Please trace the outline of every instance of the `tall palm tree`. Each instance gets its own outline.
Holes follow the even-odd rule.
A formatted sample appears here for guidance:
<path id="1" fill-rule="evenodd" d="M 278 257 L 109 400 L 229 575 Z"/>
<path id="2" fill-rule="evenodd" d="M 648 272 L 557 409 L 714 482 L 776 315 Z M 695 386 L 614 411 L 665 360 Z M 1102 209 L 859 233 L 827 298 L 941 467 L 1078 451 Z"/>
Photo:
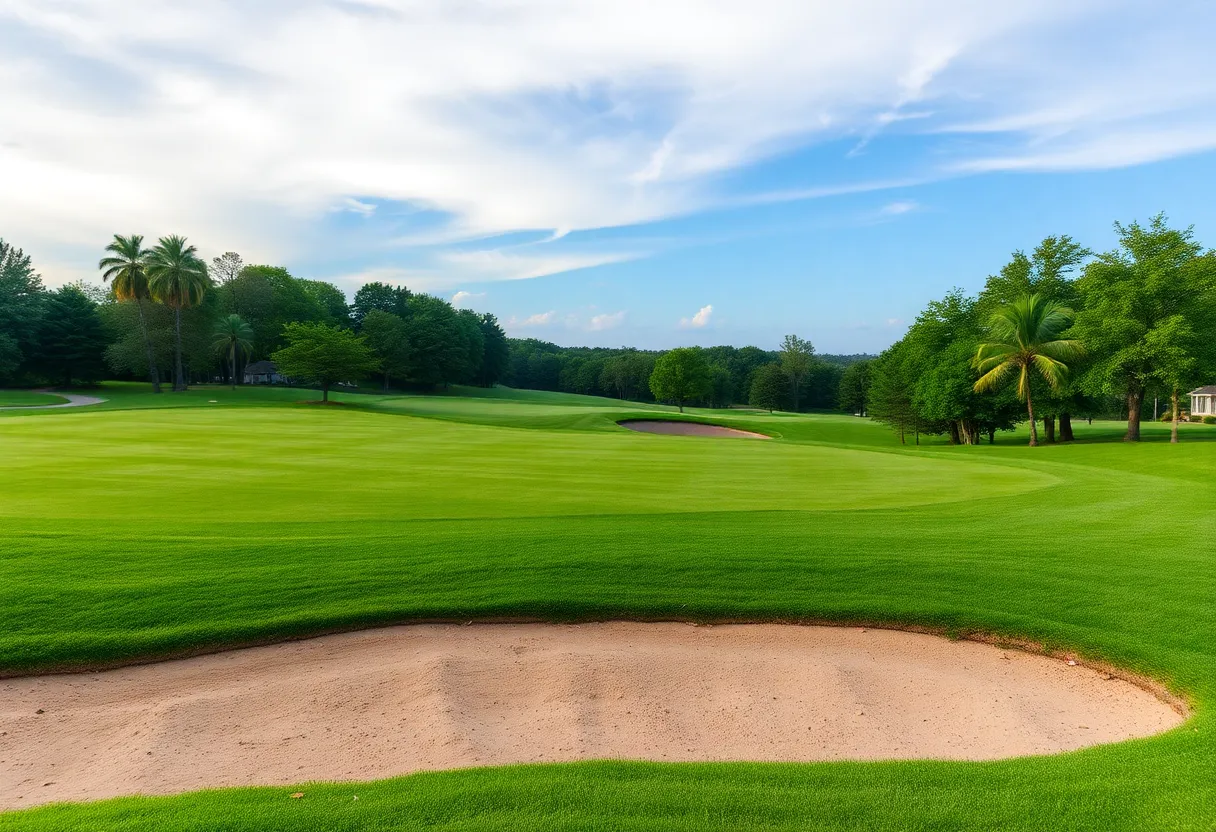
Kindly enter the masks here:
<path id="1" fill-rule="evenodd" d="M 996 388 L 1012 371 L 1018 373 L 1017 396 L 1027 402 L 1031 431 L 1029 446 L 1038 445 L 1031 390 L 1032 369 L 1038 372 L 1053 390 L 1057 390 L 1067 377 L 1068 367 L 1066 363 L 1085 354 L 1080 341 L 1059 338 L 1071 323 L 1073 315 L 1071 309 L 1032 293 L 1001 308 L 992 315 L 988 328 L 993 341 L 979 346 L 972 365 L 983 374 L 973 385 L 976 393 Z"/>
<path id="2" fill-rule="evenodd" d="M 186 390 L 182 359 L 181 324 L 181 310 L 199 304 L 211 284 L 205 264 L 197 255 L 196 247 L 187 244 L 184 237 L 174 235 L 160 238 L 158 244 L 149 253 L 146 266 L 149 287 L 152 297 L 173 309 L 175 318 L 175 369 L 174 392 Z"/>
<path id="3" fill-rule="evenodd" d="M 146 350 L 150 379 L 154 393 L 161 393 L 159 373 L 148 332 L 143 305 L 144 301 L 151 298 L 146 270 L 148 251 L 142 248 L 143 235 L 132 235 L 125 237 L 115 234 L 113 241 L 104 249 L 112 255 L 100 259 L 98 268 L 104 271 L 102 275 L 103 282 L 111 282 L 115 296 L 121 300 L 135 300 L 138 308 L 140 327 Z"/>
<path id="4" fill-rule="evenodd" d="M 248 354 L 252 347 L 253 329 L 239 315 L 231 314 L 221 319 L 214 330 L 214 339 L 213 344 L 218 352 L 227 353 L 230 366 L 230 377 L 232 389 L 236 388 L 236 362 L 238 352 L 243 350 Z"/>

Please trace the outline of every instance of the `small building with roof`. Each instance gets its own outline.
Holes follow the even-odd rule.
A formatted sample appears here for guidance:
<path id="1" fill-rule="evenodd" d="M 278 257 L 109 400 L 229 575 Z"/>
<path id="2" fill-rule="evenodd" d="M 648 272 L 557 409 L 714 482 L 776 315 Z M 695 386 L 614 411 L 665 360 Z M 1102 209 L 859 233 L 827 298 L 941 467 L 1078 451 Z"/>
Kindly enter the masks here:
<path id="1" fill-rule="evenodd" d="M 245 368 L 243 378 L 244 384 L 287 384 L 287 378 L 279 373 L 277 366 L 271 361 L 263 360 L 248 364 Z"/>
<path id="2" fill-rule="evenodd" d="M 1197 388 L 1189 393 L 1191 402 L 1190 413 L 1192 417 L 1203 416 L 1216 416 L 1216 384 Z"/>

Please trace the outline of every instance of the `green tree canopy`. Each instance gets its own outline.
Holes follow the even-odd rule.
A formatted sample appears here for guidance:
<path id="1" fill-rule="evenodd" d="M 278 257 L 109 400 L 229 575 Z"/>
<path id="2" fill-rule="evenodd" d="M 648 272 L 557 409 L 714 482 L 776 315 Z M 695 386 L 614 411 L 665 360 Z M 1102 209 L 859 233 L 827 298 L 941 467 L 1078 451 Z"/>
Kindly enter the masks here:
<path id="1" fill-rule="evenodd" d="M 709 366 L 701 349 L 693 347 L 672 349 L 659 357 L 649 378 L 650 390 L 657 400 L 675 402 L 682 413 L 686 402 L 702 399 L 709 395 L 711 387 Z"/>
<path id="2" fill-rule="evenodd" d="M 147 362 L 149 379 L 156 394 L 161 392 L 159 372 L 151 340 L 148 331 L 144 302 L 151 299 L 147 271 L 147 263 L 150 252 L 142 247 L 143 235 L 132 234 L 126 237 L 116 234 L 104 250 L 110 254 L 99 261 L 103 282 L 109 282 L 115 298 L 120 301 L 134 301 L 138 314 L 139 326 Z"/>
<path id="3" fill-rule="evenodd" d="M 1072 310 L 1034 293 L 1000 308 L 992 316 L 988 325 L 988 334 L 991 340 L 979 345 L 974 356 L 975 367 L 982 374 L 973 387 L 979 393 L 997 388 L 1011 374 L 1016 374 L 1018 398 L 1026 402 L 1031 431 L 1029 445 L 1037 446 L 1037 432 L 1031 390 L 1032 374 L 1040 375 L 1053 390 L 1061 387 L 1067 378 L 1068 363 L 1084 354 L 1081 342 L 1060 337 L 1072 321 Z"/>
<path id="4" fill-rule="evenodd" d="M 1210 364 L 1210 335 L 1216 301 L 1213 281 L 1216 277 L 1189 229 L 1170 229 L 1165 216 L 1158 214 L 1145 226 L 1116 224 L 1120 248 L 1101 255 L 1087 265 L 1077 287 L 1085 305 L 1076 318 L 1073 336 L 1084 342 L 1091 356 L 1080 385 L 1092 395 L 1115 394 L 1125 398 L 1128 416 L 1127 441 L 1139 441 L 1141 409 L 1146 391 L 1188 377 L 1179 361 L 1193 355 L 1196 367 Z"/>
<path id="5" fill-rule="evenodd" d="M 410 372 L 410 349 L 407 324 L 399 316 L 379 309 L 371 309 L 364 317 L 362 323 L 362 335 L 380 363 L 383 381 L 383 390 L 388 391 L 391 378 L 403 379 Z"/>
<path id="6" fill-rule="evenodd" d="M 213 345 L 216 350 L 227 357 L 229 364 L 229 370 L 231 387 L 235 390 L 237 382 L 237 360 L 239 353 L 244 352 L 247 356 L 252 346 L 253 330 L 239 315 L 231 314 L 220 319 L 213 332 Z"/>
<path id="7" fill-rule="evenodd" d="M 781 409 L 789 398 L 790 388 L 788 376 L 778 363 L 772 362 L 761 366 L 754 371 L 749 396 L 749 404 L 754 407 L 765 409 L 771 412 Z"/>
<path id="8" fill-rule="evenodd" d="M 147 259 L 148 288 L 153 298 L 173 310 L 175 322 L 175 370 L 174 391 L 185 391 L 186 385 L 182 354 L 181 313 L 183 309 L 199 305 L 211 284 L 205 265 L 197 255 L 196 247 L 187 244 L 185 237 L 173 235 L 160 238 L 157 245 L 149 253 Z"/>
<path id="9" fill-rule="evenodd" d="M 77 286 L 67 285 L 49 294 L 44 315 L 41 320 L 36 364 L 48 377 L 57 379 L 64 386 L 71 386 L 73 380 L 96 381 L 103 377 L 105 368 L 103 357 L 108 341 L 95 303 Z"/>
<path id="10" fill-rule="evenodd" d="M 839 407 L 846 411 L 866 417 L 870 383 L 871 360 L 861 360 L 849 365 L 844 369 L 841 379 L 838 397 Z"/>
<path id="11" fill-rule="evenodd" d="M 323 401 L 328 401 L 329 388 L 337 382 L 355 381 L 379 369 L 379 360 L 363 339 L 349 330 L 317 323 L 291 323 L 286 326 L 284 336 L 288 344 L 271 355 L 280 372 L 290 377 L 308 380 L 319 385 L 323 393 Z"/>
<path id="12" fill-rule="evenodd" d="M 808 341 L 791 334 L 785 336 L 779 350 L 780 365 L 790 382 L 793 409 L 796 411 L 800 408 L 802 387 L 810 371 L 814 352 L 813 345 Z"/>

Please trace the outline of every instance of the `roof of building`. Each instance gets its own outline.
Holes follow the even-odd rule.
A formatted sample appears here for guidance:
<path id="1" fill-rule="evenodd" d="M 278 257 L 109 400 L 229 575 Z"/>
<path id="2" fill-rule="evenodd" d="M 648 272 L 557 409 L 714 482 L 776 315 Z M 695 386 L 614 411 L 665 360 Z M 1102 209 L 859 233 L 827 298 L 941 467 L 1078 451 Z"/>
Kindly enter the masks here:
<path id="1" fill-rule="evenodd" d="M 1207 386 L 1203 386 L 1191 391 L 1189 395 L 1194 395 L 1198 394 L 1207 395 L 1216 395 L 1216 385 L 1209 385 Z"/>
<path id="2" fill-rule="evenodd" d="M 247 365 L 244 372 L 252 375 L 269 374 L 278 373 L 277 367 L 272 361 L 262 360 Z"/>

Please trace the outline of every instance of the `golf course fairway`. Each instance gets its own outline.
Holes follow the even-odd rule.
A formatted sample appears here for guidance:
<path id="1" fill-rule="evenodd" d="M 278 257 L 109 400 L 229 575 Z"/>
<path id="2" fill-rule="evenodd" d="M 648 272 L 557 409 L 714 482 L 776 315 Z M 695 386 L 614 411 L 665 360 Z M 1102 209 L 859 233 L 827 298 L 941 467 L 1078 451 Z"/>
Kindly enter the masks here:
<path id="1" fill-rule="evenodd" d="M 0 830 L 739 830 L 1197 830 L 1216 829 L 1216 510 L 1216 426 L 1183 425 L 1181 444 L 1168 445 L 1168 425 L 1145 424 L 1143 444 L 1120 443 L 1121 424 L 1077 424 L 1077 442 L 1026 448 L 1024 433 L 1001 434 L 992 446 L 951 447 L 938 437 L 902 447 L 888 429 L 852 416 L 674 409 L 566 395 L 494 390 L 432 396 L 334 395 L 335 406 L 306 405 L 315 390 L 205 388 L 153 397 L 144 386 L 115 384 L 90 392 L 107 400 L 89 408 L 0 413 L 0 673 L 10 676 L 111 667 L 321 634 L 410 622 L 643 620 L 820 622 L 901 627 L 1025 644 L 1151 679 L 1189 704 L 1189 719 L 1165 734 L 1060 754 L 984 762 L 655 763 L 608 761 L 461 769 L 366 782 L 216 790 L 153 798 L 134 797 L 0 813 Z M 774 437 L 770 442 L 642 434 L 618 426 L 623 419 L 696 419 Z"/>

